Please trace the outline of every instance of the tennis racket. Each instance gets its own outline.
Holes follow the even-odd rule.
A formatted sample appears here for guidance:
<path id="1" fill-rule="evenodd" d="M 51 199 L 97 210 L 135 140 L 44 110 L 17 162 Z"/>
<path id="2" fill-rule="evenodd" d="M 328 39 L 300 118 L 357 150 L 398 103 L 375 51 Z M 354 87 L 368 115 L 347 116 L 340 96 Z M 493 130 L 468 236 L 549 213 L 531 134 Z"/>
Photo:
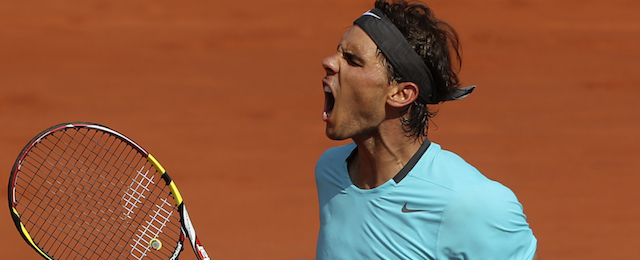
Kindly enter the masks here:
<path id="1" fill-rule="evenodd" d="M 177 186 L 154 157 L 130 139 L 119 133 L 102 125 L 90 123 L 66 123 L 51 127 L 39 134 L 22 150 L 13 167 L 9 182 L 8 194 L 10 211 L 16 226 L 25 241 L 47 260 L 94 259 L 179 259 L 186 236 L 199 260 L 209 260 L 208 255 L 198 239 Z"/>

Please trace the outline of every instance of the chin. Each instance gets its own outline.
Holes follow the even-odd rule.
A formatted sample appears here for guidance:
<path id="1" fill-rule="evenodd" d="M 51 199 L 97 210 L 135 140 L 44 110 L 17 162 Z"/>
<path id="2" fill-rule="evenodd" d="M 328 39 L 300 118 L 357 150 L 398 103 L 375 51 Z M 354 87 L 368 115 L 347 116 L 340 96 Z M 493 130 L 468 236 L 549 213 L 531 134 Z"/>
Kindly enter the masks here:
<path id="1" fill-rule="evenodd" d="M 350 138 L 346 137 L 340 137 L 330 136 L 328 135 L 326 136 L 332 140 L 337 141 L 342 141 Z"/>
<path id="2" fill-rule="evenodd" d="M 326 135 L 329 139 L 338 141 L 345 140 L 349 138 L 349 136 L 342 135 L 333 131 L 329 128 L 327 128 L 325 133 Z"/>

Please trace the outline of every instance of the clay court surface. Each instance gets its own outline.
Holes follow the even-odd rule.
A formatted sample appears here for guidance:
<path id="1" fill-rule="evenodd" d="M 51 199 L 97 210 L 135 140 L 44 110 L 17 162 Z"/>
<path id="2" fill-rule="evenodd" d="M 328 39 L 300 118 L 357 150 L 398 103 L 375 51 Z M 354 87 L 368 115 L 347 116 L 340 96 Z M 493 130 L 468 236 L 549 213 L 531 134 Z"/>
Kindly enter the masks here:
<path id="1" fill-rule="evenodd" d="M 323 103 L 321 59 L 333 52 L 342 34 L 360 14 L 372 7 L 373 0 L 161 1 L 3 1 L 0 5 L 0 172 L 6 182 L 17 154 L 34 135 L 54 124 L 72 121 L 89 121 L 104 124 L 127 135 L 151 152 L 164 166 L 181 189 L 200 238 L 213 259 L 310 259 L 315 257 L 315 242 L 319 222 L 313 170 L 316 158 L 329 147 L 344 143 L 327 140 L 321 116 Z M 538 250 L 543 259 L 633 259 L 640 255 L 640 112 L 640 2 L 633 0 L 591 1 L 514 0 L 456 1 L 434 0 L 428 2 L 438 16 L 457 28 L 463 47 L 462 81 L 464 85 L 478 84 L 476 92 L 466 100 L 444 104 L 430 130 L 430 139 L 462 156 L 492 179 L 499 180 L 517 193 L 539 242 Z M 2 259 L 41 259 L 17 234 L 8 210 L 0 216 L 0 250 Z M 180 259 L 196 259 L 191 251 L 185 251 Z"/>

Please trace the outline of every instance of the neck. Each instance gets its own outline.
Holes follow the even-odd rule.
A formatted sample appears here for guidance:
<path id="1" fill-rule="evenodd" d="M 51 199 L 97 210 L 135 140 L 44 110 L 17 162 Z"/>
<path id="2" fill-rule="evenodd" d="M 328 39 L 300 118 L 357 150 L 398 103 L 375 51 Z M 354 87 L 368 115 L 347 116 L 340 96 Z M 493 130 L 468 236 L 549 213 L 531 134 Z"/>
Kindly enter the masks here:
<path id="1" fill-rule="evenodd" d="M 389 131 L 385 134 L 381 131 L 365 137 L 354 137 L 353 139 L 358 148 L 357 154 L 350 159 L 349 164 L 349 173 L 353 184 L 362 189 L 371 189 L 380 186 L 391 179 L 406 165 L 413 155 L 417 152 L 424 140 L 425 139 L 416 139 L 413 137 L 409 137 L 403 132 Z"/>

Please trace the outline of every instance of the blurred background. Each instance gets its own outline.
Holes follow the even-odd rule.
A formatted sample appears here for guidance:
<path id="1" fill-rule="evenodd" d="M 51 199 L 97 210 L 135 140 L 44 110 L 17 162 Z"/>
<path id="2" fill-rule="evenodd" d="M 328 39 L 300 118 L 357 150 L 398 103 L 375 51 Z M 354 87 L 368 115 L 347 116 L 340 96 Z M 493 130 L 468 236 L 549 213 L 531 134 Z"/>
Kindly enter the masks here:
<path id="1" fill-rule="evenodd" d="M 181 189 L 200 239 L 213 259 L 310 259 L 315 257 L 315 241 L 319 224 L 314 175 L 315 161 L 326 148 L 346 143 L 330 141 L 324 135 L 321 59 L 334 52 L 340 38 L 358 16 L 373 6 L 373 0 L 164 1 L 76 0 L 40 1 L 0 1 L 0 170 L 7 181 L 13 162 L 25 144 L 39 132 L 60 122 L 87 121 L 103 124 L 121 132 L 142 145 L 160 161 Z M 464 85 L 479 85 L 470 98 L 442 105 L 430 128 L 430 139 L 464 158 L 489 177 L 509 186 L 518 196 L 539 243 L 539 252 L 543 259 L 616 259 L 640 256 L 640 209 L 636 206 L 640 193 L 635 187 L 640 179 L 640 107 L 640 72 L 640 2 L 633 0 L 592 1 L 588 0 L 463 0 L 458 1 L 428 0 L 436 15 L 453 26 L 460 35 L 463 51 L 463 64 L 460 76 Z M 0 215 L 0 248 L 4 259 L 41 259 L 18 235 L 8 212 Z M 181 259 L 195 259 L 193 252 L 184 252 Z"/>

